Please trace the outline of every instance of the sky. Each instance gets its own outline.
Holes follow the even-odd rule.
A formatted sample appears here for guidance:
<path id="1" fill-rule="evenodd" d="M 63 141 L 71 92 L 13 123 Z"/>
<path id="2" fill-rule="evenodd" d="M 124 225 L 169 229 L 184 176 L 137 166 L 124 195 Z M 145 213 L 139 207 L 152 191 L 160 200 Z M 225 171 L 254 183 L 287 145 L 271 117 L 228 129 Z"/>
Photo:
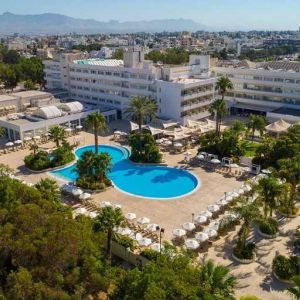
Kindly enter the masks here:
<path id="1" fill-rule="evenodd" d="M 110 0 L 8 0 L 1 0 L 0 13 L 7 12 L 18 14 L 37 14 L 49 12 L 62 14 L 77 18 L 90 19 L 95 19 L 101 21 L 115 20 L 122 21 L 137 21 L 144 20 L 184 18 L 185 19 L 191 19 L 211 28 L 238 29 L 244 30 L 259 29 L 265 30 L 274 29 L 283 30 L 290 29 L 295 30 L 299 28 L 300 24 L 300 0 Z"/>

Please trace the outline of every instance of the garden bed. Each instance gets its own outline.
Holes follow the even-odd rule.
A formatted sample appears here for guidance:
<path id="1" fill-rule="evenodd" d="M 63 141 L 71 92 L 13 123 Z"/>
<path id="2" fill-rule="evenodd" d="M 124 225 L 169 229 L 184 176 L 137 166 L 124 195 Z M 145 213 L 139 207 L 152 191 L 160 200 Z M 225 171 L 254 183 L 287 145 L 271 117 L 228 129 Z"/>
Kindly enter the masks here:
<path id="1" fill-rule="evenodd" d="M 257 230 L 258 234 L 262 237 L 268 239 L 273 239 L 277 237 L 278 237 L 279 233 L 277 232 L 276 234 L 272 235 L 267 234 L 262 232 L 258 226 Z"/>
<path id="2" fill-rule="evenodd" d="M 249 264 L 254 262 L 256 257 L 255 253 L 253 254 L 253 258 L 251 259 L 241 259 L 235 256 L 233 251 L 232 256 L 232 258 L 237 262 L 241 264 Z"/>
<path id="3" fill-rule="evenodd" d="M 273 271 L 273 276 L 279 281 L 286 284 L 293 284 L 293 281 L 292 280 L 282 279 L 276 274 L 277 273 Z"/>

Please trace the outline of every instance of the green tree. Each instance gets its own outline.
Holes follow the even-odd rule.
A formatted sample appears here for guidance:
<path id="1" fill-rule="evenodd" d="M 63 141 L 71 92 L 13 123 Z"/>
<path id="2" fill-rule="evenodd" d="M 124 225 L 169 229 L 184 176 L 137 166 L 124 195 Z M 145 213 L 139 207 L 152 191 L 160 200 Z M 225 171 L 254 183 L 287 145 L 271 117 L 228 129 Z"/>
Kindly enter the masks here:
<path id="1" fill-rule="evenodd" d="M 219 265 L 215 265 L 212 260 L 208 260 L 210 261 L 205 262 L 200 266 L 199 275 L 199 280 L 201 296 L 202 298 L 207 299 L 212 295 L 214 295 L 216 299 L 226 299 L 231 300 L 229 299 L 235 300 L 234 293 L 234 287 L 236 286 L 237 282 L 236 278 L 230 274 L 229 269 L 223 266 Z"/>
<path id="2" fill-rule="evenodd" d="M 143 123 L 146 118 L 151 119 L 155 117 L 157 112 L 157 106 L 155 102 L 149 97 L 139 96 L 135 96 L 137 97 L 132 98 L 127 109 L 126 110 L 126 114 L 133 119 L 137 121 L 139 127 L 139 131 L 141 132 Z"/>
<path id="3" fill-rule="evenodd" d="M 58 184 L 55 181 L 48 178 L 42 178 L 35 186 L 39 191 L 44 199 L 53 203 L 60 203 L 61 197 L 61 195 Z"/>
<path id="4" fill-rule="evenodd" d="M 278 180 L 278 178 L 272 176 L 268 176 L 268 177 L 261 178 L 258 182 L 257 186 L 255 186 L 255 188 L 259 195 L 259 199 L 263 205 L 264 217 L 267 218 L 269 212 L 269 216 L 272 217 L 273 213 L 273 210 L 277 207 L 279 198 L 282 193 L 283 189 L 282 186 Z"/>
<path id="5" fill-rule="evenodd" d="M 103 231 L 107 232 L 107 253 L 109 257 L 110 260 L 111 258 L 111 243 L 112 239 L 113 229 L 122 225 L 124 221 L 124 217 L 121 210 L 122 209 L 110 207 L 105 207 L 99 211 L 98 215 L 95 220 L 95 230 L 98 231 Z"/>
<path id="6" fill-rule="evenodd" d="M 17 72 L 16 72 L 15 68 L 9 65 L 5 65 L 4 67 L 3 65 L 0 71 L 0 80 L 3 84 L 5 89 L 8 89 L 13 90 L 17 85 L 19 81 L 19 77 Z"/>
<path id="7" fill-rule="evenodd" d="M 263 116 L 255 115 L 251 115 L 250 114 L 249 119 L 246 125 L 249 131 L 251 132 L 252 142 L 254 141 L 255 131 L 258 130 L 261 136 L 265 130 L 266 122 L 264 117 Z"/>
<path id="8" fill-rule="evenodd" d="M 222 98 L 220 99 L 224 101 L 225 95 L 228 90 L 232 90 L 233 89 L 233 85 L 230 79 L 226 76 L 220 76 L 222 77 L 218 78 L 216 85 L 216 90 L 218 90 L 222 97 Z"/>
<path id="9" fill-rule="evenodd" d="M 231 131 L 239 136 L 243 134 L 244 133 L 246 128 L 244 123 L 239 120 L 234 120 L 232 124 L 230 125 L 230 129 Z"/>
<path id="10" fill-rule="evenodd" d="M 35 83 L 30 79 L 28 79 L 24 81 L 24 85 L 25 89 L 29 90 L 33 90 L 35 87 Z"/>
<path id="11" fill-rule="evenodd" d="M 300 298 L 300 275 L 296 276 L 293 277 L 294 286 L 287 289 L 288 294 L 294 299 L 299 300 Z"/>
<path id="12" fill-rule="evenodd" d="M 210 107 L 209 110 L 213 118 L 216 117 L 216 132 L 219 136 L 220 133 L 220 130 L 221 124 L 223 117 L 227 114 L 228 110 L 227 106 L 225 101 L 221 99 L 217 99 L 219 100 L 214 101 Z"/>
<path id="13" fill-rule="evenodd" d="M 114 59 L 123 60 L 124 50 L 121 48 L 119 48 L 115 50 L 112 55 L 112 59 Z"/>
<path id="14" fill-rule="evenodd" d="M 52 127 L 51 127 L 49 131 L 50 137 L 51 140 L 55 143 L 57 148 L 60 146 L 60 143 L 66 140 L 66 134 L 65 130 L 61 127 L 57 125 Z"/>
<path id="15" fill-rule="evenodd" d="M 111 171 L 112 165 L 112 159 L 110 155 L 108 153 L 104 152 L 105 153 L 101 153 L 95 156 L 94 165 L 93 163 L 94 169 L 94 173 L 95 175 L 101 183 L 104 183 L 105 177 L 106 179 L 106 174 Z"/>
<path id="16" fill-rule="evenodd" d="M 98 137 L 99 133 L 105 131 L 107 128 L 107 126 L 105 118 L 100 112 L 94 112 L 90 114 L 89 114 L 85 121 L 85 125 L 88 129 L 93 130 L 94 134 L 95 142 L 95 153 L 97 153 L 99 152 L 98 145 Z"/>

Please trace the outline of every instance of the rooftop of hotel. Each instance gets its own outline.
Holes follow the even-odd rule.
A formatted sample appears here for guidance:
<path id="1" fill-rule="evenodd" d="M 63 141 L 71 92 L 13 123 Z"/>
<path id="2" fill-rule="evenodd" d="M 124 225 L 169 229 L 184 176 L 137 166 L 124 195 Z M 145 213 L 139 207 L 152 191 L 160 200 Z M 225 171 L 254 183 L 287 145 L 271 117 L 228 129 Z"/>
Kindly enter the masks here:
<path id="1" fill-rule="evenodd" d="M 96 58 L 94 59 L 76 60 L 74 62 L 75 64 L 84 65 L 101 66 L 114 67 L 119 66 L 123 66 L 124 64 L 123 60 L 111 59 L 102 59 Z"/>

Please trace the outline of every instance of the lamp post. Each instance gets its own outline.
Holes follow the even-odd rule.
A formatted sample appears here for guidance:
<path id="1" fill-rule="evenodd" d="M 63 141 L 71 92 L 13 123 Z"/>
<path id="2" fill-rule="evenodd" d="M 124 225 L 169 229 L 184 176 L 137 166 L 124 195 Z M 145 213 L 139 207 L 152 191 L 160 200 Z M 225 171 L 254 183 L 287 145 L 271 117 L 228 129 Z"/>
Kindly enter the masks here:
<path id="1" fill-rule="evenodd" d="M 194 217 L 195 215 L 196 214 L 192 213 L 192 224 L 194 221 Z"/>
<path id="2" fill-rule="evenodd" d="M 165 229 L 164 228 L 160 228 L 158 225 L 156 228 L 157 231 L 159 231 L 159 252 L 161 255 L 161 248 L 162 244 L 161 246 L 162 234 L 164 233 Z"/>

